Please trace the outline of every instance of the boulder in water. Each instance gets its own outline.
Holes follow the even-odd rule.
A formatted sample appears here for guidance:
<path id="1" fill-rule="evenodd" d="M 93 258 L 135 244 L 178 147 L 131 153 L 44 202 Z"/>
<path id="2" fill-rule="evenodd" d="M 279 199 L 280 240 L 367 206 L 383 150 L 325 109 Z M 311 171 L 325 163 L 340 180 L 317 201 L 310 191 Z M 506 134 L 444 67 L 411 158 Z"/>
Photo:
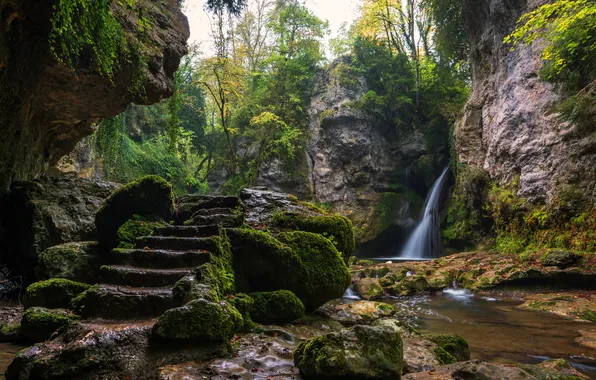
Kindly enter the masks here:
<path id="1" fill-rule="evenodd" d="M 351 329 L 331 333 L 302 342 L 294 353 L 294 362 L 304 377 L 324 378 L 337 378 L 341 377 L 352 378 L 385 379 L 400 379 L 403 367 L 403 355 L 402 340 L 399 333 L 385 326 L 356 326 Z"/>
<path id="2" fill-rule="evenodd" d="M 455 334 L 426 334 L 422 336 L 438 345 L 435 351 L 437 358 L 441 364 L 451 364 L 456 362 L 465 361 L 470 359 L 470 351 L 467 342 L 461 337 Z"/>
<path id="3" fill-rule="evenodd" d="M 395 307 L 389 304 L 378 302 L 361 300 L 356 302 L 342 303 L 335 301 L 329 302 L 318 309 L 316 313 L 332 319 L 340 323 L 345 326 L 351 326 L 359 324 L 370 324 L 379 319 L 393 316 L 397 311 Z"/>
<path id="4" fill-rule="evenodd" d="M 109 248 L 114 248 L 118 243 L 118 229 L 136 214 L 145 217 L 168 220 L 172 216 L 174 209 L 174 195 L 171 185 L 159 176 L 151 175 L 132 182 L 120 188 L 107 198 L 104 204 L 97 213 L 95 221 L 99 243 L 104 247 Z"/>
<path id="5" fill-rule="evenodd" d="M 355 284 L 355 288 L 360 297 L 366 300 L 376 299 L 384 297 L 384 291 L 378 279 L 374 278 L 362 278 Z"/>

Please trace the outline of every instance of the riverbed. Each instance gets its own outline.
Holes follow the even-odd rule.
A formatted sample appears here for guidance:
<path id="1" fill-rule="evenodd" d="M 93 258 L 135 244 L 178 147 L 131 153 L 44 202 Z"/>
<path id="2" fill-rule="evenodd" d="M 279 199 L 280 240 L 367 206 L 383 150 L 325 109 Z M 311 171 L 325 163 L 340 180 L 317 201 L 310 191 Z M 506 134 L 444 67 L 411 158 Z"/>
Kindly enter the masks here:
<path id="1" fill-rule="evenodd" d="M 592 378 L 596 378 L 596 351 L 592 348 L 582 346 L 579 342 L 583 334 L 596 334 L 596 323 L 581 322 L 546 313 L 517 309 L 523 300 L 505 297 L 478 296 L 464 290 L 448 290 L 441 295 L 390 299 L 384 301 L 393 304 L 401 310 L 407 310 L 411 316 L 411 321 L 421 333 L 455 333 L 465 338 L 470 347 L 472 359 L 478 359 L 498 364 L 539 363 L 549 358 L 563 358 L 569 361 L 579 370 Z"/>

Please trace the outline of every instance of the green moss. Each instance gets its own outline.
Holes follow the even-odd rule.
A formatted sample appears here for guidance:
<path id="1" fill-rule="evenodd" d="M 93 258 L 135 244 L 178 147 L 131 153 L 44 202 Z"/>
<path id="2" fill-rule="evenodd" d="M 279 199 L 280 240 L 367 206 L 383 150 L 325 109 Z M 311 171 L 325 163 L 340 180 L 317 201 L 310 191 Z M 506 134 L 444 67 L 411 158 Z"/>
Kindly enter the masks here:
<path id="1" fill-rule="evenodd" d="M 315 233 L 322 235 L 328 238 L 342 255 L 346 264 L 355 249 L 354 233 L 351 221 L 346 217 L 339 215 L 305 216 L 287 213 L 281 213 L 274 216 L 272 224 L 278 227 Z"/>
<path id="2" fill-rule="evenodd" d="M 51 279 L 45 281 L 37 282 L 30 285 L 27 289 L 23 301 L 24 308 L 30 308 L 34 306 L 38 306 L 50 308 L 70 308 L 72 299 L 92 286 L 90 285 L 65 279 Z"/>
<path id="3" fill-rule="evenodd" d="M 21 326 L 20 322 L 10 322 L 3 324 L 0 328 L 0 342 L 8 342 L 15 341 L 19 340 L 20 336 L 20 326 Z"/>
<path id="4" fill-rule="evenodd" d="M 154 334 L 158 337 L 165 340 L 184 341 L 189 341 L 198 342 L 203 341 L 226 342 L 230 340 L 233 336 L 243 325 L 243 320 L 238 310 L 226 302 L 213 303 L 202 299 L 192 301 L 183 307 L 171 309 L 165 312 L 158 320 L 153 329 Z"/>
<path id="5" fill-rule="evenodd" d="M 456 358 L 452 355 L 450 354 L 442 348 L 441 347 L 437 347 L 434 351 L 435 354 L 437 359 L 441 365 L 445 365 L 450 364 L 457 362 Z"/>
<path id="6" fill-rule="evenodd" d="M 300 231 L 281 233 L 275 239 L 269 233 L 247 229 L 228 229 L 234 255 L 234 265 L 236 276 L 236 284 L 239 291 L 246 292 L 267 291 L 283 289 L 289 290 L 296 294 L 304 304 L 307 310 L 313 310 L 330 300 L 341 297 L 351 280 L 350 273 L 338 251 L 329 240 L 318 234 Z"/>
<path id="7" fill-rule="evenodd" d="M 147 176 L 130 183 L 117 190 L 106 199 L 105 203 L 99 210 L 96 216 L 96 223 L 98 239 L 99 243 L 107 248 L 114 248 L 118 242 L 118 238 L 117 233 L 119 228 L 136 214 L 145 217 L 165 220 L 169 220 L 174 210 L 174 195 L 171 185 L 161 178 L 157 176 Z"/>
<path id="8" fill-rule="evenodd" d="M 253 306 L 250 310 L 251 318 L 255 321 L 261 323 L 280 323 L 289 322 L 303 317 L 305 313 L 305 307 L 298 297 L 292 292 L 285 290 L 279 290 L 270 292 L 258 292 L 250 294 L 254 302 Z"/>
<path id="9" fill-rule="evenodd" d="M 577 314 L 581 319 L 587 320 L 596 323 L 596 311 L 589 310 L 585 310 Z"/>
<path id="10" fill-rule="evenodd" d="M 137 238 L 152 235 L 156 228 L 167 225 L 165 222 L 152 220 L 148 218 L 138 215 L 133 215 L 131 219 L 124 223 L 117 231 L 118 248 L 124 248 L 126 249 L 135 248 Z"/>
<path id="11" fill-rule="evenodd" d="M 26 310 L 21 321 L 21 333 L 29 339 L 36 342 L 40 342 L 49 339 L 51 335 L 59 329 L 78 319 L 78 317 L 70 311 L 61 309 L 49 309 L 41 307 L 33 307 Z"/>
<path id="12" fill-rule="evenodd" d="M 97 242 L 72 242 L 51 247 L 42 252 L 38 258 L 38 265 L 35 269 L 36 277 L 41 280 L 53 278 L 63 278 L 75 281 L 90 283 L 94 283 L 98 282 L 98 271 L 102 261 L 97 251 Z"/>
<path id="13" fill-rule="evenodd" d="M 470 359 L 470 351 L 467 342 L 461 337 L 455 334 L 424 334 L 423 337 L 437 344 L 438 348 L 442 349 L 449 355 L 455 359 L 453 362 L 458 361 L 465 361 Z M 442 360 L 437 354 L 438 361 L 450 359 L 449 357 L 441 353 Z M 448 364 L 446 361 L 441 364 Z"/>
<path id="14" fill-rule="evenodd" d="M 201 283 L 208 284 L 217 295 L 219 299 L 223 299 L 226 294 L 234 293 L 236 287 L 234 269 L 232 263 L 232 257 L 230 241 L 226 233 L 225 229 L 221 228 L 219 232 L 219 236 L 213 236 L 212 238 L 217 248 L 210 253 L 210 258 L 209 263 L 203 264 L 196 270 L 197 278 Z"/>

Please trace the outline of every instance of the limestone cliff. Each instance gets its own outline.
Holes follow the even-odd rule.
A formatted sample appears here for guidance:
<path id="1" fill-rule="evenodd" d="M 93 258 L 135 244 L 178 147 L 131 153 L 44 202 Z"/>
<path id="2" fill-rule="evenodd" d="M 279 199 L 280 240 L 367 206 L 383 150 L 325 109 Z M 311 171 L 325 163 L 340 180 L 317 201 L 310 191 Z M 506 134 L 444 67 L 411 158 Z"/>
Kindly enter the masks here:
<path id="1" fill-rule="evenodd" d="M 173 88 L 173 75 L 186 51 L 186 41 L 189 36 L 189 27 L 175 0 L 161 0 L 146 2 L 139 2 L 145 22 L 150 25 L 145 31 L 143 43 L 146 62 L 123 64 L 112 80 L 93 70 L 84 51 L 74 71 L 57 61 L 51 53 L 48 39 L 55 1 L 15 0 L 0 0 L 0 121 L 2 136 L 0 143 L 0 193 L 6 192 L 12 182 L 35 178 L 45 172 L 48 166 L 53 166 L 61 157 L 70 152 L 81 139 L 93 132 L 93 123 L 100 119 L 113 116 L 123 111 L 129 103 L 151 104 L 171 95 Z M 126 18 L 118 16 L 127 39 L 137 38 L 139 28 L 138 21 L 128 13 Z M 128 90 L 139 73 L 143 79 L 144 94 L 140 95 Z M 121 6 L 119 2 L 114 2 L 113 8 Z"/>
<path id="2" fill-rule="evenodd" d="M 522 46 L 513 51 L 501 41 L 512 31 L 518 18 L 523 14 L 547 2 L 543 0 L 518 1 L 514 0 L 467 0 L 464 8 L 471 49 L 471 64 L 473 76 L 471 96 L 464 110 L 464 116 L 455 127 L 455 143 L 460 163 L 484 171 L 490 180 L 501 186 L 518 182 L 516 195 L 535 204 L 551 204 L 570 190 L 582 194 L 587 202 L 596 203 L 596 137 L 594 133 L 583 134 L 551 112 L 553 106 L 562 98 L 554 86 L 541 80 L 538 75 L 541 65 L 541 42 L 537 41 L 530 46 Z"/>

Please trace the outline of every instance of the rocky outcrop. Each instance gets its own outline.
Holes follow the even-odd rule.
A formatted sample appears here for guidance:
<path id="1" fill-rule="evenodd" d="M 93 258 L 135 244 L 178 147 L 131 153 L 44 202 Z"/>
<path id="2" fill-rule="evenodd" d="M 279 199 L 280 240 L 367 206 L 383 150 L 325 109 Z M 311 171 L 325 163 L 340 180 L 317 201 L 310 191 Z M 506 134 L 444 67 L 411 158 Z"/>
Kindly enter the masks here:
<path id="1" fill-rule="evenodd" d="M 349 71 L 350 57 L 339 58 L 321 77 L 309 110 L 310 120 L 309 141 L 306 146 L 309 163 L 309 179 L 314 197 L 318 202 L 330 204 L 334 210 L 350 218 L 354 223 L 357 241 L 363 243 L 375 238 L 392 227 L 398 227 L 391 238 L 399 245 L 399 231 L 414 225 L 417 214 L 430 183 L 425 183 L 423 172 L 433 181 L 438 174 L 433 167 L 426 167 L 427 153 L 424 137 L 419 130 L 401 130 L 381 122 L 358 105 L 358 101 L 368 90 L 366 80 L 354 72 Z M 438 166 L 447 164 L 444 156 Z"/>
<path id="2" fill-rule="evenodd" d="M 119 185 L 107 182 L 96 182 L 86 179 L 44 177 L 34 181 L 13 184 L 12 189 L 0 202 L 0 260 L 15 273 L 21 274 L 33 281 L 33 271 L 38 257 L 45 249 L 62 243 L 91 240 L 96 239 L 95 215 L 103 202 Z"/>
<path id="3" fill-rule="evenodd" d="M 186 52 L 186 41 L 189 35 L 188 23 L 175 0 L 163 0 L 137 3 L 143 13 L 144 21 L 149 24 L 143 39 L 143 50 L 147 52 L 146 62 L 137 63 L 129 62 L 122 65 L 112 79 L 101 75 L 91 66 L 89 52 L 84 52 L 78 61 L 75 71 L 60 63 L 52 56 L 48 39 L 51 28 L 51 21 L 56 1 L 14 0 L 1 0 L 0 5 L 0 56 L 0 106 L 3 111 L 0 116 L 0 129 L 4 138 L 0 141 L 0 193 L 6 192 L 12 182 L 32 179 L 45 172 L 48 166 L 53 166 L 61 157 L 70 152 L 81 139 L 93 132 L 93 125 L 97 120 L 113 116 L 123 111 L 129 103 L 152 104 L 172 94 L 173 88 L 173 75 L 179 64 L 180 59 Z M 123 27 L 127 38 L 137 39 L 140 28 L 137 19 L 128 12 L 118 12 L 122 2 L 113 2 L 113 10 Z M 134 79 L 139 77 L 143 78 L 144 93 L 140 94 L 130 91 Z"/>
<path id="4" fill-rule="evenodd" d="M 466 0 L 465 16 L 471 47 L 471 64 L 473 76 L 471 94 L 462 118 L 457 124 L 455 130 L 455 143 L 460 163 L 483 170 L 496 184 L 505 185 L 520 177 L 516 195 L 535 203 L 542 202 L 551 203 L 570 186 L 580 192 L 586 201 L 596 204 L 596 165 L 596 139 L 593 134 L 581 134 L 574 126 L 562 121 L 557 115 L 552 113 L 552 108 L 561 98 L 554 86 L 541 80 L 538 73 L 542 65 L 541 56 L 541 41 L 537 40 L 532 46 L 519 46 L 512 52 L 509 46 L 502 44 L 503 38 L 512 31 L 519 16 L 549 1 L 543 0 L 532 0 L 525 2 L 510 0 L 492 0 L 472 1 Z"/>

